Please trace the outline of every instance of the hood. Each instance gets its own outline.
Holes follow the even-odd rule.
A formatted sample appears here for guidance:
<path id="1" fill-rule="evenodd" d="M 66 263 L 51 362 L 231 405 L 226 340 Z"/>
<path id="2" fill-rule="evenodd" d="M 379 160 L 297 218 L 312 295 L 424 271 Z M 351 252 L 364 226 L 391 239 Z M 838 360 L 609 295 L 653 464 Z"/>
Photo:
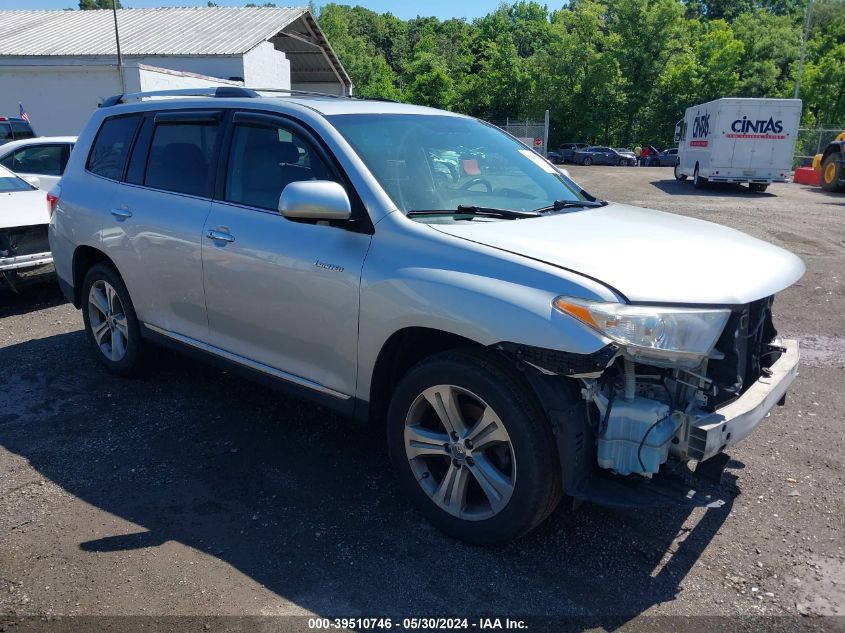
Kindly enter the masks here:
<path id="1" fill-rule="evenodd" d="M 437 230 L 465 239 L 524 256 L 588 276 L 603 283 L 633 302 L 700 304 L 742 304 L 771 295 L 791 285 L 804 274 L 804 263 L 790 252 L 730 228 L 704 221 L 654 210 L 619 204 L 610 204 L 604 207 L 528 219 L 487 222 L 474 221 L 432 225 Z"/>
<path id="2" fill-rule="evenodd" d="M 0 192 L 0 228 L 9 228 L 34 225 L 46 224 L 50 221 L 46 199 L 46 192 L 42 190 Z"/>

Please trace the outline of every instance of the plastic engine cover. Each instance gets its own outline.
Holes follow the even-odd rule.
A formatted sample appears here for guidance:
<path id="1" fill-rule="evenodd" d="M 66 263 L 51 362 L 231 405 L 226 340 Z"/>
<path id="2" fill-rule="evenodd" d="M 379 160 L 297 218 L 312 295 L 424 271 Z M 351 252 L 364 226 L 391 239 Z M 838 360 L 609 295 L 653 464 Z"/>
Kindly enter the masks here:
<path id="1" fill-rule="evenodd" d="M 602 468 L 611 469 L 622 475 L 637 473 L 649 476 L 657 472 L 668 456 L 670 441 L 675 434 L 677 427 L 676 419 L 669 417 L 670 409 L 668 405 L 648 398 L 636 397 L 630 401 L 619 398 L 613 402 L 606 431 L 597 441 L 597 451 L 598 463 Z"/>

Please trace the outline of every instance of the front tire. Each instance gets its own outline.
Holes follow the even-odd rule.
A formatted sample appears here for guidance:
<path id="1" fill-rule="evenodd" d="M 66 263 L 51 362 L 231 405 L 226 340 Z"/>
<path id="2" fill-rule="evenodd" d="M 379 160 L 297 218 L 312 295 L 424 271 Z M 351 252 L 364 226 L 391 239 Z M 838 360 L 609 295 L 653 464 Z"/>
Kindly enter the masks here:
<path id="1" fill-rule="evenodd" d="M 485 350 L 446 352 L 425 360 L 409 371 L 395 391 L 388 413 L 387 438 L 390 456 L 401 487 L 423 516 L 449 536 L 473 544 L 491 544 L 512 541 L 533 529 L 553 511 L 561 497 L 560 466 L 554 437 L 543 410 L 522 376 L 503 359 L 494 353 Z"/>
<path id="2" fill-rule="evenodd" d="M 680 172 L 680 164 L 676 164 L 674 167 L 674 176 L 676 180 L 680 181 L 684 181 L 687 179 L 687 175 Z"/>
<path id="3" fill-rule="evenodd" d="M 593 163 L 592 159 L 589 157 L 585 157 L 582 164 L 585 166 L 591 166 Z"/>
<path id="4" fill-rule="evenodd" d="M 82 290 L 83 304 L 82 309 L 86 335 L 98 360 L 110 371 L 118 375 L 127 376 L 134 374 L 141 368 L 142 344 L 137 317 L 130 296 L 120 276 L 114 268 L 107 264 L 97 264 L 90 269 L 85 277 Z"/>
<path id="5" fill-rule="evenodd" d="M 842 184 L 843 170 L 844 166 L 842 161 L 836 161 L 836 154 L 831 154 L 824 160 L 821 171 L 820 184 L 825 191 L 836 192 L 845 190 L 845 185 Z"/>

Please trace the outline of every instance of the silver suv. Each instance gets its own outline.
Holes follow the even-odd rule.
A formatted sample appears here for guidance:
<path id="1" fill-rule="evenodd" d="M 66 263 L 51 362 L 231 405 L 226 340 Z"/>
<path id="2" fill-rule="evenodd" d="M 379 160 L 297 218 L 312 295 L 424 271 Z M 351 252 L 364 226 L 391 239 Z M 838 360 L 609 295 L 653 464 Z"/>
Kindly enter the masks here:
<path id="1" fill-rule="evenodd" d="M 780 400 L 797 372 L 798 344 L 777 338 L 772 321 L 772 296 L 802 276 L 804 263 L 788 252 L 728 228 L 685 217 L 598 200 L 535 152 L 489 124 L 453 113 L 390 102 L 222 89 L 185 95 L 147 93 L 110 98 L 90 117 L 57 188 L 49 235 L 63 293 L 82 311 L 88 338 L 99 361 L 121 376 L 136 372 L 154 343 L 191 348 L 263 377 L 352 417 L 383 425 L 400 486 L 423 515 L 447 534 L 474 543 L 502 542 L 524 535 L 550 514 L 564 495 L 618 505 L 665 503 L 712 504 L 719 500 L 676 486 L 692 476 L 686 462 L 712 477 L 725 465 L 724 449 L 745 438 Z"/>

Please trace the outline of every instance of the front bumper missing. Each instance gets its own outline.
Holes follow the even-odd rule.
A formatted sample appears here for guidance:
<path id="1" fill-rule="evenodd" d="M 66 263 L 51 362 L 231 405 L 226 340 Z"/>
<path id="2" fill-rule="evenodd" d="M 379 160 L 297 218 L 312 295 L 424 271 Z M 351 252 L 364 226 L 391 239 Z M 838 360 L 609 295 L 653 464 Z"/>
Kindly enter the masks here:
<path id="1" fill-rule="evenodd" d="M 788 388 L 796 377 L 799 358 L 799 346 L 797 340 L 786 340 L 781 343 L 784 350 L 778 360 L 770 367 L 771 375 L 761 377 L 736 400 L 717 410 L 694 421 L 690 428 L 689 445 L 687 450 L 688 456 L 699 461 L 704 461 L 747 437 L 762 421 L 777 402 L 783 398 Z"/>
<path id="2" fill-rule="evenodd" d="M 53 262 L 52 252 L 46 252 L 10 257 L 6 257 L 0 258 L 0 271 L 16 270 L 50 264 Z"/>

